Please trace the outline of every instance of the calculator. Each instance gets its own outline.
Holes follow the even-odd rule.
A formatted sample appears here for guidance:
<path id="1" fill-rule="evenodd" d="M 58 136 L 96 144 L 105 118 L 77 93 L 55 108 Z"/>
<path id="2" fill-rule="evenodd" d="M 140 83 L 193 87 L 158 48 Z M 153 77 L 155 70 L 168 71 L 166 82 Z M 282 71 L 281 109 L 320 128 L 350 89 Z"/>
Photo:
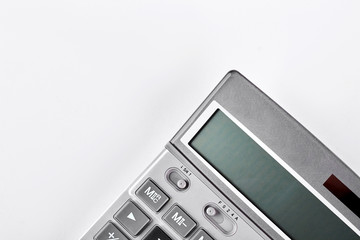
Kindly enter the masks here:
<path id="1" fill-rule="evenodd" d="M 235 240 L 282 239 L 307 240 L 360 240 L 360 178 L 313 135 L 283 109 L 237 71 L 230 71 L 221 81 L 155 159 L 133 183 L 100 218 L 81 239 L 86 240 Z"/>

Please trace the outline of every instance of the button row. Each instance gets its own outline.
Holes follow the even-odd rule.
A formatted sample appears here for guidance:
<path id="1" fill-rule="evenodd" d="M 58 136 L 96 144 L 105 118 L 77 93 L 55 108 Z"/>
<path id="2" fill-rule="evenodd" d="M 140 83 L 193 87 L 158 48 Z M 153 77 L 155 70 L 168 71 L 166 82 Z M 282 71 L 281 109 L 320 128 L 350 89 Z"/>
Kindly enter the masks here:
<path id="1" fill-rule="evenodd" d="M 113 223 L 109 222 L 100 230 L 100 232 L 95 236 L 95 240 L 129 240 Z M 162 240 L 172 240 L 160 227 L 156 226 L 145 236 L 144 240 L 155 240 L 153 239 Z"/>
<path id="2" fill-rule="evenodd" d="M 128 200 L 114 216 L 114 217 L 131 236 L 134 237 L 139 236 L 151 222 L 151 218 L 132 201 Z M 155 212 L 159 212 L 166 204 L 170 200 L 169 196 L 150 179 L 147 179 L 139 188 L 135 193 L 149 208 Z M 197 224 L 181 207 L 175 204 L 163 217 L 163 220 L 179 234 L 183 238 L 188 237 L 192 231 L 196 228 Z M 129 240 L 112 222 L 108 222 L 99 232 L 94 239 L 97 240 Z M 160 227 L 156 226 L 145 236 L 144 240 L 151 240 L 155 239 L 166 240 L 172 240 Z M 199 229 L 192 237 L 190 240 L 214 240 L 203 229 Z M 178 175 L 173 175 L 178 179 Z M 186 185 L 180 185 L 180 187 Z"/>
<path id="3" fill-rule="evenodd" d="M 153 211 L 158 212 L 162 209 L 170 199 L 168 195 L 162 190 L 151 180 L 147 179 L 141 187 L 136 191 L 136 195 L 152 209 Z M 180 206 L 175 205 L 163 216 L 163 220 L 169 224 L 181 237 L 185 238 L 196 228 L 197 224 Z M 186 189 L 189 185 L 188 180 L 182 176 L 177 169 L 171 169 L 166 173 L 168 181 L 180 191 Z M 204 230 L 200 229 L 190 240 L 214 240 Z"/>

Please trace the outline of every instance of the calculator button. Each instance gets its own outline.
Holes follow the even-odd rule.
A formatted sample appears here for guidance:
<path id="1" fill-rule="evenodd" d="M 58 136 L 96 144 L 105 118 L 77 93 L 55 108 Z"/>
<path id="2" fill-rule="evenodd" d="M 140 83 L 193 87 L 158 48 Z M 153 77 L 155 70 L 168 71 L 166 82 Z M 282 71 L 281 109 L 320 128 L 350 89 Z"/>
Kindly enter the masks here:
<path id="1" fill-rule="evenodd" d="M 214 240 L 213 238 L 202 229 L 200 229 L 200 230 L 196 232 L 196 234 L 189 240 Z"/>
<path id="2" fill-rule="evenodd" d="M 189 235 L 189 234 L 196 226 L 197 225 L 195 221 L 186 213 L 178 206 L 176 205 L 172 207 L 172 208 L 169 212 L 164 215 L 163 219 L 176 231 L 184 238 Z"/>
<path id="3" fill-rule="evenodd" d="M 143 212 L 140 208 L 135 205 L 132 201 L 128 201 L 115 215 L 114 217 L 132 236 L 136 236 L 140 234 L 141 232 L 147 225 L 150 221 L 150 218 L 145 214 Z"/>
<path id="4" fill-rule="evenodd" d="M 128 240 L 128 238 L 117 229 L 113 223 L 109 222 L 108 222 L 99 232 L 95 237 L 94 239 L 97 240 Z"/>
<path id="5" fill-rule="evenodd" d="M 136 191 L 136 195 L 148 205 L 152 210 L 157 212 L 168 202 L 170 198 L 158 187 L 156 186 L 154 182 L 149 179 Z"/>
<path id="6" fill-rule="evenodd" d="M 151 232 L 142 240 L 172 240 L 160 227 L 156 226 L 156 227 L 151 230 Z"/>

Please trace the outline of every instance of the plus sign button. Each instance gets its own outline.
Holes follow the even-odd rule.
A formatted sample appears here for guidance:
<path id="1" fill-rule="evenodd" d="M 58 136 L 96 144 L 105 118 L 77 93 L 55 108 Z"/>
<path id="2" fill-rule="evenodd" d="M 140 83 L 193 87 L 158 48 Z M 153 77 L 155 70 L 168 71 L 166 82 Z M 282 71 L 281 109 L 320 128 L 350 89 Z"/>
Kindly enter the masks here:
<path id="1" fill-rule="evenodd" d="M 99 231 L 99 232 L 95 237 L 96 240 L 128 240 L 128 238 L 121 232 L 118 229 L 113 223 L 109 222 Z"/>

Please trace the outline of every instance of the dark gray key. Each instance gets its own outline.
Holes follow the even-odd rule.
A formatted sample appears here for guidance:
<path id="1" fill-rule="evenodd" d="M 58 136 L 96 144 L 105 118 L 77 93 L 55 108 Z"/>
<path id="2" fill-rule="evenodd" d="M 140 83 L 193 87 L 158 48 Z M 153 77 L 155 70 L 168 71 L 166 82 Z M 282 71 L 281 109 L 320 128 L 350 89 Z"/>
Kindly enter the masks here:
<path id="1" fill-rule="evenodd" d="M 157 226 L 153 228 L 144 239 L 145 240 L 173 240 L 159 227 Z"/>
<path id="2" fill-rule="evenodd" d="M 196 234 L 189 240 L 214 240 L 211 236 L 202 229 L 200 229 L 200 230 L 196 232 Z"/>
<path id="3" fill-rule="evenodd" d="M 128 239 L 124 234 L 120 232 L 114 224 L 110 222 L 108 222 L 99 232 L 95 237 L 95 240 L 128 240 Z"/>
<path id="4" fill-rule="evenodd" d="M 170 211 L 164 215 L 163 219 L 176 231 L 184 238 L 188 236 L 189 234 L 196 226 L 197 225 L 195 221 L 177 205 L 174 205 Z"/>
<path id="5" fill-rule="evenodd" d="M 124 204 L 120 210 L 115 214 L 114 218 L 133 236 L 138 236 L 147 225 L 150 222 L 150 218 L 138 207 L 131 201 L 128 201 L 128 202 Z"/>
<path id="6" fill-rule="evenodd" d="M 156 186 L 154 182 L 149 179 L 136 191 L 136 195 L 142 200 L 153 210 L 157 212 L 169 201 L 169 197 L 158 187 Z"/>

